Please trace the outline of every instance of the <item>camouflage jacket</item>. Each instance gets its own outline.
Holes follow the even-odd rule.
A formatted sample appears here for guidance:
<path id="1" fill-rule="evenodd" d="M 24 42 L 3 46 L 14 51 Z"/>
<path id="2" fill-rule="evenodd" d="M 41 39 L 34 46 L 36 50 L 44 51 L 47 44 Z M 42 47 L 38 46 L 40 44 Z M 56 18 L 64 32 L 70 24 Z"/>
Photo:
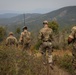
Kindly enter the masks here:
<path id="1" fill-rule="evenodd" d="M 51 28 L 47 27 L 45 27 L 41 29 L 39 33 L 39 37 L 38 38 L 43 41 L 52 41 L 53 38 L 52 37 L 53 32 Z"/>
<path id="2" fill-rule="evenodd" d="M 73 39 L 73 43 L 76 43 L 76 26 L 74 26 L 71 30 L 71 32 L 69 36 L 69 37 Z"/>
<path id="3" fill-rule="evenodd" d="M 25 30 L 21 33 L 21 35 L 19 41 L 20 42 L 25 43 L 29 43 L 31 40 L 31 33 L 29 31 Z"/>
<path id="4" fill-rule="evenodd" d="M 7 37 L 6 41 L 6 45 L 18 45 L 17 39 L 13 36 L 8 36 L 10 37 Z"/>
<path id="5" fill-rule="evenodd" d="M 74 47 L 76 51 L 76 26 L 74 26 L 71 30 L 71 32 L 69 36 L 72 40 L 73 45 L 73 49 Z"/>

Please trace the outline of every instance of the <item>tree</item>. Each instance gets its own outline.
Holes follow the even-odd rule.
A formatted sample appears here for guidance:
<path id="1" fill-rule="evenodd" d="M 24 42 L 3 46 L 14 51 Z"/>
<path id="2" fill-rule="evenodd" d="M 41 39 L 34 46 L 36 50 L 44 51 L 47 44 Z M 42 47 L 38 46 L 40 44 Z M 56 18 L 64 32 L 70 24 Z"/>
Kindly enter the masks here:
<path id="1" fill-rule="evenodd" d="M 19 39 L 20 31 L 21 33 L 20 27 L 18 27 L 15 32 L 17 38 Z"/>
<path id="2" fill-rule="evenodd" d="M 48 24 L 50 29 L 51 27 L 55 33 L 58 32 L 59 26 L 59 24 L 55 21 L 50 22 Z"/>
<path id="3" fill-rule="evenodd" d="M 19 27 L 16 29 L 16 33 L 19 34 L 20 34 L 21 31 Z"/>
<path id="4" fill-rule="evenodd" d="M 6 31 L 4 27 L 0 26 L 0 40 L 1 42 L 4 38 L 6 34 Z"/>

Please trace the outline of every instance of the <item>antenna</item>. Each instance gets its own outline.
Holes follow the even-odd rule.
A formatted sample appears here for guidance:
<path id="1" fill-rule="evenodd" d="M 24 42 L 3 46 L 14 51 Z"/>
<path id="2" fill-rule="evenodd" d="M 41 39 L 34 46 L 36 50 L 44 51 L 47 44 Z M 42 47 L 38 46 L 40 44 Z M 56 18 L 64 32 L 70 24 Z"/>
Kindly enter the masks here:
<path id="1" fill-rule="evenodd" d="M 24 27 L 25 25 L 25 13 L 23 14 L 24 22 Z"/>

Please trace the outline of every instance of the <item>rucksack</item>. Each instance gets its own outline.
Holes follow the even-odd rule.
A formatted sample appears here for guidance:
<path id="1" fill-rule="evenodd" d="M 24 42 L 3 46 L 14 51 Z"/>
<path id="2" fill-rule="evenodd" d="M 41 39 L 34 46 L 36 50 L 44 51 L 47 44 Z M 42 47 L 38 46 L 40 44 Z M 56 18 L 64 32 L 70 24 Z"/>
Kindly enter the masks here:
<path id="1" fill-rule="evenodd" d="M 11 38 L 8 39 L 8 44 L 10 45 L 14 45 L 15 43 L 15 39 Z"/>
<path id="2" fill-rule="evenodd" d="M 50 41 L 51 40 L 52 32 L 50 29 L 46 29 L 48 30 L 43 31 L 42 36 L 42 40 L 45 41 Z"/>
<path id="3" fill-rule="evenodd" d="M 23 39 L 23 43 L 25 44 L 30 43 L 31 38 L 30 37 L 30 32 L 24 32 Z"/>

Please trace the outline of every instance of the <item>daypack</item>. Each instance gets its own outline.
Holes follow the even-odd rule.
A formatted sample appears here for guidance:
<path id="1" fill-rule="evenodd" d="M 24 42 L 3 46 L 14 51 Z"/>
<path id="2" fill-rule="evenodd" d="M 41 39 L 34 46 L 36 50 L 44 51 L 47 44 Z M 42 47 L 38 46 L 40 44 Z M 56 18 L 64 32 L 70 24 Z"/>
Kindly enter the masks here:
<path id="1" fill-rule="evenodd" d="M 30 36 L 30 32 L 26 31 L 28 32 L 24 32 L 23 39 L 23 43 L 25 44 L 30 43 L 31 39 Z"/>
<path id="2" fill-rule="evenodd" d="M 8 44 L 10 45 L 14 45 L 15 43 L 15 39 L 11 38 L 8 39 Z"/>
<path id="3" fill-rule="evenodd" d="M 42 40 L 45 41 L 50 41 L 51 40 L 52 32 L 50 29 L 46 29 L 48 30 L 43 31 L 42 36 Z"/>

